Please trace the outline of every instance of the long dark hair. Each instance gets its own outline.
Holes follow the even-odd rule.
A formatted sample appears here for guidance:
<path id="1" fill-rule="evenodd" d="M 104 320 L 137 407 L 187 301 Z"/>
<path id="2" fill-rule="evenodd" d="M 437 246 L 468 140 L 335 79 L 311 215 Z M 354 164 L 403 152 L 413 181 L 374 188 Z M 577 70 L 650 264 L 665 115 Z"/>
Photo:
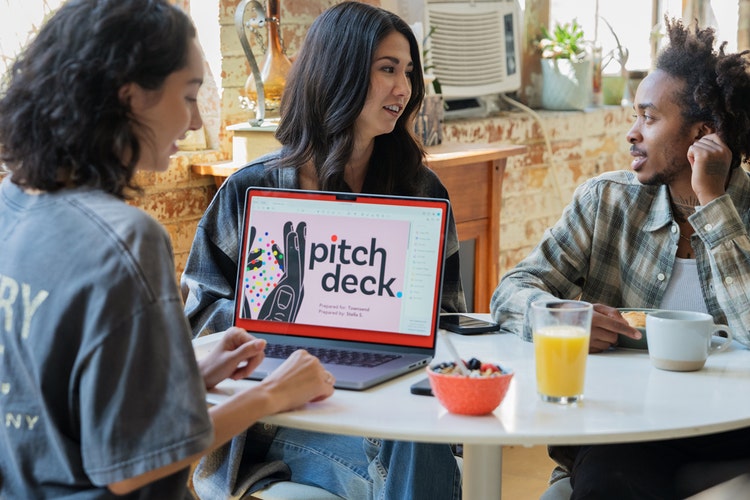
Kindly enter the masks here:
<path id="1" fill-rule="evenodd" d="M 703 120 L 711 124 L 733 154 L 732 168 L 738 167 L 743 160 L 747 161 L 750 151 L 750 51 L 728 54 L 724 52 L 726 42 L 722 43 L 717 52 L 714 48 L 715 34 L 712 28 L 700 28 L 696 25 L 687 27 L 679 20 L 665 18 L 669 43 L 658 56 L 656 67 L 670 75 L 685 82 L 684 90 L 677 96 L 677 103 L 682 107 L 682 116 L 686 126 Z"/>
<path id="2" fill-rule="evenodd" d="M 23 186 L 52 192 L 66 186 L 93 186 L 125 199 L 125 189 L 137 189 L 132 179 L 141 152 L 135 133 L 136 127 L 148 134 L 144 125 L 135 122 L 128 105 L 117 97 L 122 85 L 133 82 L 149 90 L 159 89 L 168 75 L 187 66 L 188 43 L 195 35 L 195 29 L 186 14 L 164 0 L 71 0 L 62 6 L 41 29 L 36 37 L 13 64 L 6 80 L 5 90 L 0 98 L 0 158 L 11 172 L 12 181 Z"/>
<path id="3" fill-rule="evenodd" d="M 360 2 L 344 2 L 328 9 L 313 22 L 291 70 L 282 98 L 280 123 L 275 135 L 284 149 L 279 165 L 299 168 L 310 160 L 314 164 L 322 190 L 347 190 L 343 178 L 344 166 L 352 154 L 354 142 L 354 124 L 364 106 L 370 83 L 371 65 L 378 44 L 391 33 L 398 32 L 408 40 L 414 69 L 411 75 L 412 94 L 392 133 L 376 137 L 373 156 L 370 161 L 366 183 L 377 193 L 415 194 L 415 179 L 424 157 L 423 147 L 413 133 L 413 119 L 421 105 L 425 91 L 418 43 L 412 31 L 404 21 L 393 13 Z"/>

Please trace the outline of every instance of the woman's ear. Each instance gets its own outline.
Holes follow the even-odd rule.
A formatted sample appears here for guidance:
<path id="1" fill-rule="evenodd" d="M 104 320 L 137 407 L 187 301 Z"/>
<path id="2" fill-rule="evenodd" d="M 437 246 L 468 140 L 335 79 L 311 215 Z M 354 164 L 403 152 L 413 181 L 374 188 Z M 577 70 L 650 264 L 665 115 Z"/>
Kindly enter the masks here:
<path id="1" fill-rule="evenodd" d="M 153 103 L 153 98 L 150 93 L 134 82 L 130 82 L 121 86 L 118 92 L 118 97 L 122 105 L 135 112 L 141 111 Z"/>
<path id="2" fill-rule="evenodd" d="M 118 98 L 121 104 L 125 106 L 129 106 L 130 105 L 133 92 L 133 88 L 134 84 L 132 82 L 122 85 L 118 91 Z"/>

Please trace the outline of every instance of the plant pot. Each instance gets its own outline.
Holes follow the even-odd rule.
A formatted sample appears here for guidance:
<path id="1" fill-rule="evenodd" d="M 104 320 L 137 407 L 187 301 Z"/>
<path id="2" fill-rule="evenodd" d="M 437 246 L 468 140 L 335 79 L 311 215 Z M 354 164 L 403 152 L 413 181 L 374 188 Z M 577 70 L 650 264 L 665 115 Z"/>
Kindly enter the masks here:
<path id="1" fill-rule="evenodd" d="M 593 68 L 591 60 L 574 62 L 569 59 L 541 59 L 542 77 L 542 108 L 553 110 L 581 110 L 591 105 L 592 97 Z"/>
<path id="2" fill-rule="evenodd" d="M 625 88 L 626 79 L 620 75 L 603 75 L 602 80 L 603 104 L 608 105 L 621 105 Z"/>
<path id="3" fill-rule="evenodd" d="M 622 106 L 631 107 L 633 103 L 637 89 L 641 82 L 647 75 L 649 71 L 641 70 L 632 70 L 627 72 L 627 78 L 623 95 Z"/>

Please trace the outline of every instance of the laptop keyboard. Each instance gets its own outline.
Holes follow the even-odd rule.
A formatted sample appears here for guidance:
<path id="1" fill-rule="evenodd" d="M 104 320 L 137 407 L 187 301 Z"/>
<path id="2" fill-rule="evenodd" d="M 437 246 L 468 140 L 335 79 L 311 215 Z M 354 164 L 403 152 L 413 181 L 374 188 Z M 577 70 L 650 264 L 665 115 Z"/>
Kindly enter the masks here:
<path id="1" fill-rule="evenodd" d="M 354 351 L 326 348 L 321 348 L 306 346 L 300 346 L 280 344 L 267 344 L 265 351 L 265 355 L 270 358 L 285 359 L 289 357 L 295 350 L 304 349 L 311 354 L 319 358 L 322 363 L 363 367 L 375 367 L 400 357 L 400 355 L 385 353 Z"/>

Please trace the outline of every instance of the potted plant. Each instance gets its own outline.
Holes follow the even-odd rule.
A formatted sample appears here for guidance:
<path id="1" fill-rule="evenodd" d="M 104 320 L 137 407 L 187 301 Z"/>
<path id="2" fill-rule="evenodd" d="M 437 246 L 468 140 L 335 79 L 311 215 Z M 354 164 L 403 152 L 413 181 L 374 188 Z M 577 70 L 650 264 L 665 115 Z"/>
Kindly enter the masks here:
<path id="1" fill-rule="evenodd" d="M 603 74 L 602 78 L 603 104 L 620 105 L 622 101 L 628 74 L 626 66 L 629 56 L 629 50 L 621 45 L 619 38 L 608 21 L 602 17 L 602 19 L 608 28 L 616 43 L 616 47 L 608 52 L 602 59 L 602 72 L 613 62 L 619 66 L 619 72 L 607 73 Z"/>
<path id="2" fill-rule="evenodd" d="M 536 42 L 541 54 L 542 82 L 542 106 L 547 109 L 560 110 L 578 110 L 583 109 L 591 103 L 593 75 L 592 61 L 589 44 L 585 41 L 583 30 L 575 18 L 572 22 L 563 24 L 557 23 L 551 32 L 544 26 L 541 30 L 541 38 Z"/>

